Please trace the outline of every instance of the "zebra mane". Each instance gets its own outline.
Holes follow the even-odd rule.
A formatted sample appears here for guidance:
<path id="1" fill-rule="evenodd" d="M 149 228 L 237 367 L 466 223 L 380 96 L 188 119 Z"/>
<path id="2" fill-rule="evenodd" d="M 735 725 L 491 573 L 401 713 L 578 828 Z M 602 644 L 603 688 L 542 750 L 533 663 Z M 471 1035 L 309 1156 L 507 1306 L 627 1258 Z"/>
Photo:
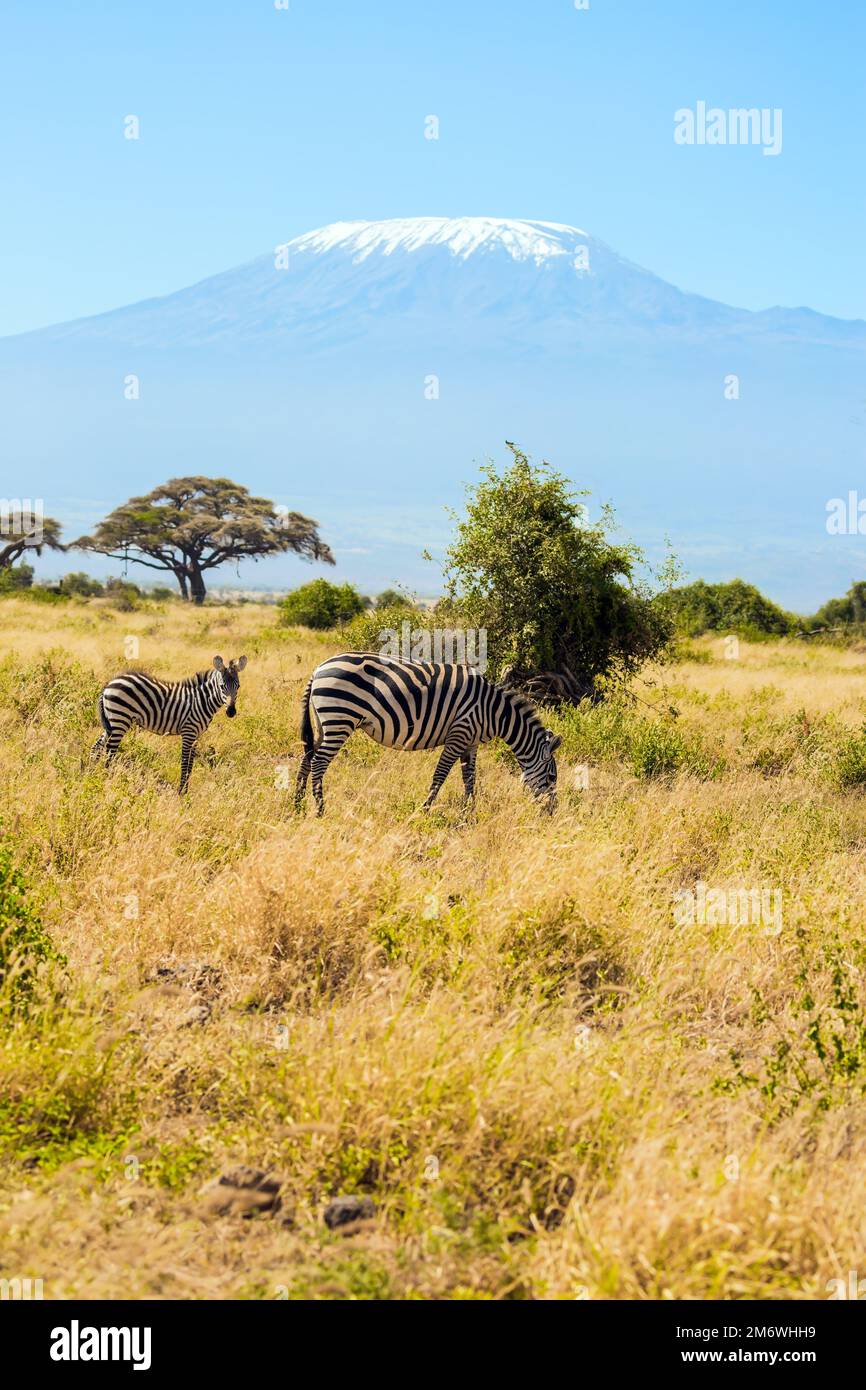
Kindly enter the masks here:
<path id="1" fill-rule="evenodd" d="M 163 685 L 168 685 L 187 689 L 199 687 L 208 681 L 213 672 L 213 668 L 197 672 L 192 675 L 177 681 L 173 681 L 165 677 L 158 676 L 147 668 L 143 667 L 126 668 L 121 674 L 127 676 L 142 676 L 155 681 Z"/>
<path id="2" fill-rule="evenodd" d="M 500 684 L 499 688 L 503 695 L 517 713 L 522 714 L 529 719 L 541 722 L 538 708 L 529 696 L 512 688 Z"/>

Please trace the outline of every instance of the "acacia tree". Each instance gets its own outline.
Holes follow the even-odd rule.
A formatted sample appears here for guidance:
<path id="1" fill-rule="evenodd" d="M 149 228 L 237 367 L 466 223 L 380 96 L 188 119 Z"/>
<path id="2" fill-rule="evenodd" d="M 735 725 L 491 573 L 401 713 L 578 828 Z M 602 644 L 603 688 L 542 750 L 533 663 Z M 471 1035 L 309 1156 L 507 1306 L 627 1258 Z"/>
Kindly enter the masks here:
<path id="1" fill-rule="evenodd" d="M 591 525 L 568 480 L 544 463 L 535 466 L 515 445 L 508 443 L 514 461 L 500 474 L 492 463 L 482 469 L 482 480 L 470 489 L 466 516 L 457 520 L 456 535 L 446 555 L 447 604 L 470 625 L 487 628 L 489 646 L 499 678 L 523 688 L 539 698 L 570 701 L 598 697 L 598 680 L 624 679 L 664 649 L 673 627 L 662 606 L 634 576 L 642 557 L 636 546 L 612 544 L 606 533 L 613 517 L 605 509 L 599 522 Z"/>
<path id="2" fill-rule="evenodd" d="M 10 568 L 27 550 L 41 556 L 43 547 L 61 551 L 65 549 L 59 540 L 61 528 L 57 521 L 30 511 L 13 510 L 8 512 L 4 510 L 0 515 L 0 570 Z"/>
<path id="3" fill-rule="evenodd" d="M 78 548 L 175 574 L 183 599 L 201 604 L 206 596 L 205 573 L 227 562 L 292 552 L 306 559 L 335 563 L 330 549 L 319 537 L 316 522 L 299 513 L 277 510 L 269 500 L 251 495 L 247 489 L 227 479 L 196 476 L 174 479 L 118 507 L 96 527 L 93 533 L 73 543 Z"/>

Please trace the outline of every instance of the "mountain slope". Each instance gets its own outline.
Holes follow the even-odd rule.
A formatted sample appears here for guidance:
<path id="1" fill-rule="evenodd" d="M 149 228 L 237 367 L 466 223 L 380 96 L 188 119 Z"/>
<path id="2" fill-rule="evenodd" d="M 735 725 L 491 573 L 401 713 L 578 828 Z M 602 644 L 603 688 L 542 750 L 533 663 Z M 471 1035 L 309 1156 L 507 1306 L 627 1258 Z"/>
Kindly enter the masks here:
<path id="1" fill-rule="evenodd" d="M 369 339 L 372 343 L 449 342 L 479 346 L 504 333 L 520 336 L 516 342 L 554 351 L 594 342 L 653 339 L 657 343 L 698 341 L 708 336 L 866 346 L 866 323 L 836 320 L 804 309 L 773 309 L 755 314 L 682 291 L 619 256 L 598 239 L 577 228 L 551 222 L 473 218 L 413 218 L 374 222 L 339 222 L 299 236 L 273 252 L 170 295 L 23 336 L 45 342 L 116 343 L 162 350 L 216 345 L 246 348 L 273 345 L 305 351 Z"/>
<path id="2" fill-rule="evenodd" d="M 827 535 L 826 501 L 860 486 L 863 443 L 866 324 L 832 319 L 805 309 L 739 310 L 682 291 L 625 260 L 589 233 L 563 224 L 490 218 L 415 218 L 378 222 L 342 222 L 296 237 L 286 248 L 165 297 L 0 342 L 0 388 L 5 494 L 41 498 L 71 538 L 86 532 L 111 506 L 175 474 L 226 475 L 319 520 L 345 576 L 372 593 L 401 581 L 428 595 L 441 587 L 439 573 L 420 554 L 441 555 L 449 529 L 445 507 L 460 507 L 464 483 L 511 438 L 536 457 L 547 457 L 600 501 L 612 499 L 625 530 L 658 558 L 667 534 L 691 576 L 726 580 L 742 574 L 790 609 L 812 611 L 863 572 L 862 538 Z M 304 579 L 301 563 L 284 557 L 224 578 L 276 587 Z M 48 557 L 39 571 L 69 563 Z"/>

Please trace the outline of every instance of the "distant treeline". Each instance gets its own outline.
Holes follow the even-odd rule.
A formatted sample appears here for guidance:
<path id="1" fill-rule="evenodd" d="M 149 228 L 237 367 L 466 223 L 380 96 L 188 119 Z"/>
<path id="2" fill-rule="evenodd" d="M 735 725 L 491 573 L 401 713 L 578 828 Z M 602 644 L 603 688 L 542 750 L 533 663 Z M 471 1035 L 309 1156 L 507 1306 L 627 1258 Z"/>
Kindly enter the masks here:
<path id="1" fill-rule="evenodd" d="M 113 607 L 129 612 L 141 598 L 165 599 L 174 597 L 174 591 L 166 586 L 154 586 L 145 591 L 125 579 L 109 576 L 104 582 L 95 579 L 83 572 L 71 572 L 53 584 L 35 584 L 33 567 L 21 562 L 20 564 L 0 569 L 0 597 L 26 596 L 42 602 L 61 602 L 74 597 L 84 599 L 104 599 Z"/>
<path id="2" fill-rule="evenodd" d="M 826 633 L 861 635 L 866 621 L 866 581 L 855 582 L 844 597 L 829 600 L 812 616 L 801 616 L 785 610 L 765 597 L 755 586 L 738 579 L 724 583 L 707 583 L 702 580 L 669 591 L 659 599 L 668 609 L 679 632 L 689 636 L 715 631 L 736 633 L 742 636 L 811 636 Z"/>
<path id="3" fill-rule="evenodd" d="M 61 602 L 72 598 L 105 600 L 112 607 L 129 611 L 145 600 L 168 601 L 181 598 L 176 590 L 164 585 L 139 586 L 126 579 L 110 576 L 102 582 L 83 572 L 72 572 L 50 583 L 34 583 L 34 568 L 24 562 L 0 569 L 0 597 L 25 596 L 44 603 Z M 282 622 L 317 629 L 328 629 L 340 626 L 365 611 L 416 607 L 415 601 L 407 595 L 390 588 L 375 597 L 363 595 L 349 582 L 337 585 L 322 579 L 317 579 L 283 595 L 279 601 Z M 252 601 L 245 595 L 232 596 L 231 601 L 242 603 Z"/>
<path id="4" fill-rule="evenodd" d="M 679 634 L 692 637 L 708 632 L 734 633 L 747 638 L 830 635 L 856 637 L 866 636 L 866 581 L 854 582 L 844 597 L 829 600 L 811 617 L 788 612 L 763 595 L 755 586 L 737 579 L 722 583 L 708 583 L 702 580 L 660 593 L 656 600 Z M 286 594 L 278 605 L 282 624 L 322 629 L 341 627 L 365 613 L 411 609 L 419 616 L 416 602 L 407 594 L 390 588 L 374 598 L 363 595 L 351 583 L 334 584 L 320 577 Z M 72 598 L 102 598 L 115 608 L 130 609 L 143 599 L 167 600 L 176 597 L 175 591 L 163 585 L 143 589 L 126 580 L 111 577 L 101 582 L 81 572 L 72 572 L 51 585 L 33 585 L 33 568 L 23 563 L 0 571 L 0 597 L 26 594 L 49 602 Z M 359 625 L 359 634 L 368 635 L 364 623 Z M 447 607 L 443 601 L 433 609 Z"/>

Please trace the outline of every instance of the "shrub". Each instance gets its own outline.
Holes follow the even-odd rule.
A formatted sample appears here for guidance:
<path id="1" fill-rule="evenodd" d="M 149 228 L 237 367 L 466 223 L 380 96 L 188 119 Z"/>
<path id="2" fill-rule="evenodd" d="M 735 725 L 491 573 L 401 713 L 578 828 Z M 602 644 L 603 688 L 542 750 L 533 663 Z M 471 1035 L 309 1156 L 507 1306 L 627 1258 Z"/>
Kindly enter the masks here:
<path id="1" fill-rule="evenodd" d="M 25 563 L 15 566 L 0 567 L 0 598 L 19 597 L 41 603 L 54 603 L 68 599 L 69 595 L 56 586 L 33 582 L 33 568 Z"/>
<path id="2" fill-rule="evenodd" d="M 678 629 L 690 637 L 708 631 L 736 632 L 745 636 L 786 635 L 799 630 L 801 621 L 763 596 L 756 587 L 738 579 L 726 583 L 707 584 L 703 580 L 669 591 L 661 601 Z"/>
<path id="3" fill-rule="evenodd" d="M 708 780 L 717 777 L 724 768 L 721 750 L 705 745 L 699 733 L 661 715 L 643 715 L 622 698 L 596 705 L 587 700 L 553 715 L 550 724 L 563 738 L 561 758 L 565 761 L 606 765 L 622 762 L 629 766 L 633 775 L 644 780 L 684 771 Z"/>
<path id="4" fill-rule="evenodd" d="M 512 678 L 532 691 L 532 677 L 551 672 L 564 677 L 574 696 L 593 693 L 597 678 L 620 679 L 631 675 L 646 661 L 661 654 L 672 636 L 672 622 L 646 587 L 635 580 L 635 572 L 643 557 L 634 545 L 613 545 L 606 534 L 613 516 L 606 508 L 599 523 L 591 525 L 569 482 L 545 463 L 537 467 L 512 444 L 513 463 L 500 475 L 492 464 L 482 469 L 482 481 L 470 490 L 467 512 L 448 551 L 445 569 L 448 599 L 460 609 L 463 626 L 486 629 L 488 649 L 496 669 L 512 667 Z"/>
<path id="5" fill-rule="evenodd" d="M 866 622 L 866 581 L 856 581 L 849 589 L 844 597 L 831 599 L 821 607 L 813 617 L 804 619 L 804 627 L 808 630 L 843 627 L 854 627 L 861 631 Z"/>
<path id="6" fill-rule="evenodd" d="M 7 566 L 0 568 L 0 594 L 17 593 L 32 586 L 34 572 L 33 567 L 24 563 L 13 566 Z"/>
<path id="7" fill-rule="evenodd" d="M 287 594 L 280 604 L 280 624 L 286 626 L 303 626 L 314 629 L 326 629 L 340 626 L 364 611 L 364 600 L 351 584 L 334 585 L 321 577 Z"/>
<path id="8" fill-rule="evenodd" d="M 61 592 L 82 597 L 92 597 L 101 595 L 105 592 L 103 586 L 99 581 L 92 578 L 84 572 L 73 572 L 64 576 L 60 583 Z"/>
<path id="9" fill-rule="evenodd" d="M 22 589 L 17 591 L 19 597 L 23 597 L 38 603 L 54 604 L 68 602 L 70 596 L 58 588 L 41 584 L 33 584 L 32 587 Z"/>
<path id="10" fill-rule="evenodd" d="M 106 581 L 104 590 L 109 606 L 121 612 L 129 612 L 137 608 L 141 597 L 141 590 L 135 585 L 125 580 L 119 578 L 109 577 Z"/>
<path id="11" fill-rule="evenodd" d="M 432 632 L 438 621 L 436 615 L 428 611 L 417 609 L 404 602 L 392 606 L 368 610 L 356 616 L 346 627 L 343 634 L 346 649 L 360 651 L 381 651 L 393 632 L 402 638 L 402 624 L 407 621 L 410 625 L 410 632 L 424 629 Z"/>
<path id="12" fill-rule="evenodd" d="M 396 589 L 390 588 L 385 590 L 376 597 L 374 606 L 378 609 L 383 609 L 408 606 L 413 607 L 415 606 L 406 596 Z"/>

